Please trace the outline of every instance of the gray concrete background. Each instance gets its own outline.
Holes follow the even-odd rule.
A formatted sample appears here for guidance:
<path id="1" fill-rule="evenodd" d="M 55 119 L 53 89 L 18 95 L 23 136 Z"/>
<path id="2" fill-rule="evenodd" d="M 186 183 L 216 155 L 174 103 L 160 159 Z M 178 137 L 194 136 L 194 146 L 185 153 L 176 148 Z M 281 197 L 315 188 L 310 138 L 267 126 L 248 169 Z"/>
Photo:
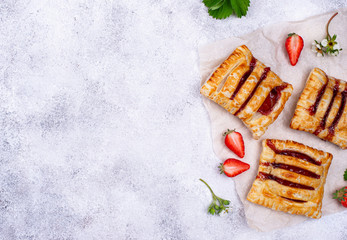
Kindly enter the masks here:
<path id="1" fill-rule="evenodd" d="M 317 220 L 307 220 L 304 224 L 267 233 L 259 233 L 247 226 L 241 203 L 236 195 L 232 179 L 223 178 L 215 171 L 219 161 L 213 153 L 208 114 L 204 108 L 199 91 L 198 46 L 232 36 L 241 36 L 263 26 L 282 21 L 293 21 L 347 6 L 347 1 L 307 0 L 280 1 L 272 0 L 253 0 L 247 16 L 240 19 L 233 17 L 221 21 L 212 19 L 201 1 L 166 0 L 74 1 L 15 1 L 5 0 L 0 2 L 0 231 L 1 239 L 347 239 L 347 211 Z M 206 187 L 197 180 L 201 177 L 208 181 L 219 196 L 232 200 L 234 211 L 225 218 L 208 215 L 206 210 L 212 198 Z"/>

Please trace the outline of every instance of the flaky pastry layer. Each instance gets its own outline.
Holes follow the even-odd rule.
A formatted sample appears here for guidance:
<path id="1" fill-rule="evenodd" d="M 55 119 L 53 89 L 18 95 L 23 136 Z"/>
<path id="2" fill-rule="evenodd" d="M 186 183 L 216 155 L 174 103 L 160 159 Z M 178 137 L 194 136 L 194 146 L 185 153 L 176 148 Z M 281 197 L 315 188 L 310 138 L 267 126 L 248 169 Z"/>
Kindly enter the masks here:
<path id="1" fill-rule="evenodd" d="M 322 214 L 321 212 L 324 190 L 324 186 L 329 168 L 332 160 L 332 154 L 309 147 L 300 143 L 288 140 L 283 140 L 267 139 L 262 141 L 263 149 L 260 157 L 258 174 L 247 196 L 248 201 L 279 211 L 295 214 L 302 215 L 313 218 L 320 218 Z"/>
<path id="2" fill-rule="evenodd" d="M 318 68 L 314 68 L 311 72 L 307 80 L 306 85 L 300 97 L 293 117 L 290 126 L 293 129 L 305 131 L 314 134 L 324 140 L 330 141 L 343 149 L 347 149 L 347 108 L 346 103 L 347 99 L 347 82 L 329 76 L 322 70 Z"/>
<path id="3" fill-rule="evenodd" d="M 241 119 L 244 123 L 252 132 L 255 139 L 259 139 L 264 134 L 267 129 L 277 118 L 282 111 L 286 102 L 291 95 L 293 89 L 291 85 L 282 81 L 279 77 L 262 63 L 253 57 L 249 49 L 244 44 L 235 50 L 215 71 L 211 76 L 204 84 L 200 90 L 201 94 L 207 97 L 220 105 L 228 111 Z M 272 101 L 267 98 L 276 99 Z"/>

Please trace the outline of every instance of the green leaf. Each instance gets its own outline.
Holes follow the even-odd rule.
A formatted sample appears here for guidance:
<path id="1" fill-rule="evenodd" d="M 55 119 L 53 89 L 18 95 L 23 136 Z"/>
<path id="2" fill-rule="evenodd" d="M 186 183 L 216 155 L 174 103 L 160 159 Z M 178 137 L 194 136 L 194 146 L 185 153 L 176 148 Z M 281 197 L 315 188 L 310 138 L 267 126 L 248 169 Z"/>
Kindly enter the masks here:
<path id="1" fill-rule="evenodd" d="M 347 181 L 347 168 L 344 173 L 344 180 Z M 342 50 L 342 49 L 341 48 L 341 50 Z"/>
<path id="2" fill-rule="evenodd" d="M 345 198 L 347 194 L 347 189 L 346 191 L 345 187 L 341 188 L 340 190 L 338 190 L 334 193 L 333 194 L 333 199 L 336 199 L 341 202 Z"/>
<path id="3" fill-rule="evenodd" d="M 250 4 L 250 0 L 230 0 L 231 5 L 233 10 L 237 16 L 237 17 L 241 18 L 242 16 L 246 16 L 248 9 L 248 8 Z"/>
<path id="4" fill-rule="evenodd" d="M 215 210 L 216 209 L 212 208 L 209 210 L 210 214 L 214 215 L 215 214 Z"/>
<path id="5" fill-rule="evenodd" d="M 203 2 L 208 9 L 209 14 L 214 18 L 219 19 L 224 19 L 230 16 L 234 13 L 240 18 L 243 16 L 246 16 L 250 2 L 250 0 L 203 0 Z"/>
<path id="6" fill-rule="evenodd" d="M 223 0 L 203 0 L 203 2 L 207 8 L 209 8 L 213 7 L 221 2 L 225 1 Z"/>
<path id="7" fill-rule="evenodd" d="M 204 180 L 200 178 L 199 180 L 203 182 L 209 189 L 212 194 L 213 200 L 211 204 L 209 205 L 208 209 L 208 213 L 215 215 L 215 213 L 220 213 L 221 211 L 221 210 L 225 209 L 223 203 L 226 204 L 227 202 L 227 204 L 231 203 L 227 200 L 225 200 L 216 196 L 213 192 L 211 188 Z M 218 199 L 219 204 L 218 206 L 217 201 Z"/>
<path id="8" fill-rule="evenodd" d="M 224 0 L 221 0 L 221 1 L 208 9 L 212 10 L 215 10 L 219 8 L 224 4 Z"/>
<path id="9" fill-rule="evenodd" d="M 234 11 L 233 10 L 232 5 L 231 7 L 230 1 L 226 0 L 223 5 L 219 8 L 214 10 L 210 9 L 208 11 L 210 16 L 211 16 L 216 19 L 224 19 L 232 15 Z"/>
<path id="10" fill-rule="evenodd" d="M 335 41 L 337 37 L 334 33 L 332 40 Z"/>
<path id="11" fill-rule="evenodd" d="M 226 200 L 224 200 L 223 203 L 225 205 L 229 205 L 230 203 L 230 201 Z"/>

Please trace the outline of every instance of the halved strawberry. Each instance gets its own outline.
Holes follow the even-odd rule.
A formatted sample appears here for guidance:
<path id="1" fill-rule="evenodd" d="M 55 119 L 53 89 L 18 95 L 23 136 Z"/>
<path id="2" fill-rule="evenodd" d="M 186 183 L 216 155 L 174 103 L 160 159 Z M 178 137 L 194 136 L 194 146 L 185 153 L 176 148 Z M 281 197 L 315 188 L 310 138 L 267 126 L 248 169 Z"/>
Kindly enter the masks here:
<path id="1" fill-rule="evenodd" d="M 295 33 L 290 33 L 287 38 L 285 44 L 286 49 L 288 53 L 289 59 L 292 66 L 295 66 L 297 63 L 302 50 L 304 46 L 304 42 L 301 36 L 300 36 Z"/>
<path id="2" fill-rule="evenodd" d="M 250 168 L 250 165 L 241 161 L 236 159 L 231 158 L 226 160 L 225 159 L 224 163 L 221 163 L 219 167 L 220 169 L 220 173 L 222 174 L 223 172 L 226 176 L 230 177 L 233 177 L 238 175 L 244 172 Z"/>
<path id="3" fill-rule="evenodd" d="M 242 135 L 234 130 L 229 130 L 228 128 L 227 132 L 226 132 L 222 135 L 225 136 L 225 143 L 227 147 L 235 153 L 238 157 L 243 158 L 245 154 L 245 148 L 243 139 Z"/>
<path id="4" fill-rule="evenodd" d="M 338 200 L 342 205 L 343 206 L 347 208 L 347 187 L 345 187 L 341 189 L 336 191 L 333 195 L 333 198 Z"/>

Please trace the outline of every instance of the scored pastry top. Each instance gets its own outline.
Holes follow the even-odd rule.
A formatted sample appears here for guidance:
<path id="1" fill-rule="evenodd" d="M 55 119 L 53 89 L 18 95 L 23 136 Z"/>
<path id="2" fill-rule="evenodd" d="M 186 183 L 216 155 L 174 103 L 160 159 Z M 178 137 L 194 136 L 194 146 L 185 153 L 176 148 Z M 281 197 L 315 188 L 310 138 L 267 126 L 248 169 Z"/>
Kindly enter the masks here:
<path id="1" fill-rule="evenodd" d="M 314 68 L 311 72 L 307 80 L 306 85 L 300 97 L 293 117 L 290 126 L 291 128 L 304 131 L 309 132 L 325 140 L 327 140 L 337 145 L 343 149 L 347 149 L 347 112 L 346 108 L 347 94 L 347 82 L 329 76 L 322 70 L 318 68 Z"/>
<path id="2" fill-rule="evenodd" d="M 288 140 L 283 140 L 267 139 L 262 141 L 263 149 L 260 157 L 258 174 L 247 197 L 249 201 L 275 210 L 287 212 L 293 214 L 303 215 L 313 218 L 321 218 L 321 213 L 322 201 L 324 190 L 324 186 L 328 170 L 332 160 L 332 154 L 306 146 L 300 143 Z"/>
<path id="3" fill-rule="evenodd" d="M 207 97 L 220 105 L 228 111 L 241 119 L 252 132 L 255 139 L 259 139 L 265 132 L 270 124 L 275 121 L 283 109 L 286 102 L 290 96 L 293 89 L 291 85 L 282 81 L 279 77 L 261 62 L 254 57 L 249 49 L 244 44 L 234 50 L 234 52 L 221 64 L 204 84 L 200 90 L 201 94 Z"/>

